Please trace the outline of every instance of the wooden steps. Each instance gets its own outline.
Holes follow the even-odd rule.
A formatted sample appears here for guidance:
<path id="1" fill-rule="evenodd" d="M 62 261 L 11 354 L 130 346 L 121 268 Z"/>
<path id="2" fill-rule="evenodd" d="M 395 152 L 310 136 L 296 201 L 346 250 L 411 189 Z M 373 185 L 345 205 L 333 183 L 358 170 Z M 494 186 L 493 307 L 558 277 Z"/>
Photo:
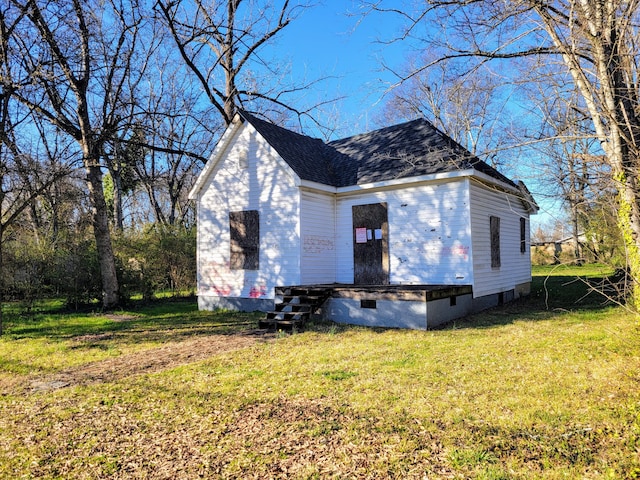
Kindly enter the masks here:
<path id="1" fill-rule="evenodd" d="M 288 330 L 301 329 L 308 319 L 318 310 L 331 294 L 331 289 L 322 287 L 276 287 L 275 294 L 274 310 L 266 313 L 265 319 L 259 321 L 259 328 L 278 329 Z"/>

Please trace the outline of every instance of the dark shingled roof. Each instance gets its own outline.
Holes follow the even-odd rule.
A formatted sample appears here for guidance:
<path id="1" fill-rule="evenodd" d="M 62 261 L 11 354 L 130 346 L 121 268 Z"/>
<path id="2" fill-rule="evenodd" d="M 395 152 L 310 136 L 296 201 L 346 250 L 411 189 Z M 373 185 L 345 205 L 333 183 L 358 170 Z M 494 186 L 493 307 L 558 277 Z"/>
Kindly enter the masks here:
<path id="1" fill-rule="evenodd" d="M 340 187 L 454 171 L 474 169 L 515 187 L 514 183 L 495 169 L 479 159 L 426 120 L 420 119 L 327 143 L 321 140 L 296 133 L 241 111 L 240 115 L 253 126 L 290 166 L 300 178 L 336 187 Z"/>
<path id="2" fill-rule="evenodd" d="M 328 185 L 336 186 L 338 179 L 333 172 L 333 162 L 334 150 L 329 147 L 321 140 L 296 133 L 256 117 L 246 112 L 240 111 L 241 116 L 250 123 L 287 163 L 301 179 L 312 181 Z"/>

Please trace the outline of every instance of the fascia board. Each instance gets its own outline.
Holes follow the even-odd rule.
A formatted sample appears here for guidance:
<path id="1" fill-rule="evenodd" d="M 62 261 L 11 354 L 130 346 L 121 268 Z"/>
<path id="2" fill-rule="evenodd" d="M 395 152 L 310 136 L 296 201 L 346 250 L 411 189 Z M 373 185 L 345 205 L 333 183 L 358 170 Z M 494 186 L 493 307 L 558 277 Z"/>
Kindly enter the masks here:
<path id="1" fill-rule="evenodd" d="M 309 190 L 335 194 L 339 196 L 345 196 L 362 193 L 363 191 L 376 190 L 381 190 L 399 187 L 406 187 L 412 185 L 428 183 L 438 181 L 463 178 L 468 177 L 475 178 L 483 183 L 496 185 L 500 188 L 516 195 L 520 194 L 519 189 L 511 185 L 474 169 L 466 169 L 452 172 L 446 172 L 434 174 L 396 179 L 379 182 L 373 182 L 365 184 L 354 185 L 343 187 L 335 187 L 305 180 L 301 181 L 300 186 Z"/>
<path id="2" fill-rule="evenodd" d="M 376 182 L 337 188 L 337 195 L 349 195 L 361 193 L 367 190 L 378 190 L 410 186 L 416 184 L 421 184 L 445 180 L 467 177 L 473 174 L 474 169 L 469 169 L 452 172 L 446 172 L 434 174 L 412 177 L 408 177 L 380 182 Z"/>
<path id="3" fill-rule="evenodd" d="M 529 214 L 535 214 L 538 212 L 539 208 L 532 196 L 525 187 L 524 192 L 521 187 L 517 187 L 495 179 L 494 178 L 480 172 L 476 172 L 471 179 L 486 185 L 491 184 L 505 192 L 515 196 L 523 205 Z"/>
<path id="4" fill-rule="evenodd" d="M 526 211 L 530 214 L 536 214 L 538 211 L 538 207 L 533 198 L 528 192 L 524 192 L 519 188 L 515 188 L 511 185 L 495 180 L 491 181 L 492 177 L 481 174 L 479 175 L 475 175 L 470 179 L 485 186 L 493 185 L 496 190 L 513 196 L 522 203 Z"/>
<path id="5" fill-rule="evenodd" d="M 501 188 L 507 191 L 516 195 L 520 195 L 521 193 L 517 187 L 497 179 L 484 173 L 473 170 L 473 172 L 470 176 L 481 181 L 483 183 L 488 184 L 492 184 Z"/>
<path id="6" fill-rule="evenodd" d="M 306 180 L 302 180 L 300 187 L 309 190 L 335 194 L 339 196 L 344 196 L 361 193 L 364 191 L 387 189 L 401 187 L 405 187 L 409 185 L 427 183 L 431 182 L 470 176 L 475 170 L 470 169 L 453 172 L 449 172 L 427 175 L 390 180 L 379 182 L 373 182 L 365 184 L 354 185 L 343 187 L 336 187 Z"/>
<path id="7" fill-rule="evenodd" d="M 316 182 L 305 180 L 301 180 L 299 184 L 300 188 L 304 190 L 311 191 L 326 193 L 331 194 L 337 194 L 337 188 L 332 186 Z"/>

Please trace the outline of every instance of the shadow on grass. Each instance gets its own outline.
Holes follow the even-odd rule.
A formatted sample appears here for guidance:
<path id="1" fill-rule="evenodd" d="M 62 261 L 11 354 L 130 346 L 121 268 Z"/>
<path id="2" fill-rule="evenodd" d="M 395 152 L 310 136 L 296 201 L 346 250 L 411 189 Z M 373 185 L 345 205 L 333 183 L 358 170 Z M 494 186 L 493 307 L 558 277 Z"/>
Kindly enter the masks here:
<path id="1" fill-rule="evenodd" d="M 85 345 L 95 347 L 117 339 L 119 343 L 166 342 L 178 341 L 187 337 L 207 335 L 232 335 L 256 328 L 260 314 L 220 311 L 214 312 L 198 311 L 197 303 L 192 299 L 178 301 L 158 301 L 121 311 L 106 313 L 78 313 L 65 311 L 64 307 L 49 308 L 44 312 L 38 312 L 27 317 L 17 314 L 5 314 L 5 337 L 16 340 L 26 338 L 45 338 L 49 341 L 66 341 L 70 339 L 81 339 Z"/>
<path id="2" fill-rule="evenodd" d="M 548 276 L 541 275 L 532 277 L 531 294 L 527 297 L 462 318 L 442 326 L 442 328 L 481 328 L 509 324 L 515 321 L 538 321 L 552 319 L 570 312 L 599 312 L 621 304 L 620 290 L 610 277 L 580 277 L 572 275 L 562 275 Z"/>
<path id="3" fill-rule="evenodd" d="M 539 321 L 552 319 L 570 312 L 594 312 L 603 311 L 617 305 L 616 301 L 620 296 L 614 280 L 605 276 L 556 275 L 533 275 L 530 295 L 524 298 L 482 311 L 433 328 L 439 330 L 469 328 L 485 328 L 509 324 L 518 321 Z M 320 333 L 338 334 L 356 329 L 367 328 L 377 332 L 384 332 L 393 329 L 381 327 L 374 328 L 347 324 L 338 324 L 327 321 L 314 321 L 305 329 Z"/>
<path id="4" fill-rule="evenodd" d="M 65 311 L 64 307 L 48 305 L 47 309 L 25 317 L 8 310 L 5 314 L 5 338 L 15 339 L 30 338 L 45 338 L 50 341 L 66 341 L 70 339 L 83 339 L 83 346 L 97 348 L 116 339 L 119 343 L 172 342 L 195 336 L 212 335 L 231 335 L 255 330 L 262 313 L 243 313 L 224 311 L 199 311 L 195 299 L 170 300 L 161 300 L 143 304 L 133 305 L 130 309 L 107 314 L 86 312 L 80 313 Z M 439 329 L 456 328 L 480 328 L 508 324 L 517 321 L 534 321 L 547 320 L 571 311 L 600 311 L 615 305 L 612 299 L 617 293 L 613 283 L 605 276 L 558 274 L 535 274 L 532 279 L 531 296 L 442 325 Z M 321 333 L 336 334 L 366 327 L 322 321 L 308 323 L 305 330 Z M 373 331 L 386 331 L 386 328 L 374 328 Z"/>

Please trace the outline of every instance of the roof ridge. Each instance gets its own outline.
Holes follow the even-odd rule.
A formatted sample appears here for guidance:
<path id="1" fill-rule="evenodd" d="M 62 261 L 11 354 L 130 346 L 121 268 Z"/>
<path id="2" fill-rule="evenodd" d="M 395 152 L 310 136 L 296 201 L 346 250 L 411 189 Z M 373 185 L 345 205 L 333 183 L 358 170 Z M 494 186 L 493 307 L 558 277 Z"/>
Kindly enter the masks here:
<path id="1" fill-rule="evenodd" d="M 251 124 L 278 153 L 301 179 L 337 187 L 351 186 L 366 183 L 472 169 L 517 188 L 516 184 L 423 117 L 328 142 L 293 131 L 263 119 L 243 110 L 238 110 L 239 115 Z"/>
<path id="2" fill-rule="evenodd" d="M 387 130 L 391 130 L 396 129 L 405 125 L 416 122 L 424 121 L 428 123 L 433 126 L 429 121 L 421 117 L 419 117 L 412 120 L 407 121 L 384 127 L 379 128 L 365 132 L 352 135 L 338 139 L 327 142 L 328 144 L 337 143 L 354 138 L 367 136 Z"/>

